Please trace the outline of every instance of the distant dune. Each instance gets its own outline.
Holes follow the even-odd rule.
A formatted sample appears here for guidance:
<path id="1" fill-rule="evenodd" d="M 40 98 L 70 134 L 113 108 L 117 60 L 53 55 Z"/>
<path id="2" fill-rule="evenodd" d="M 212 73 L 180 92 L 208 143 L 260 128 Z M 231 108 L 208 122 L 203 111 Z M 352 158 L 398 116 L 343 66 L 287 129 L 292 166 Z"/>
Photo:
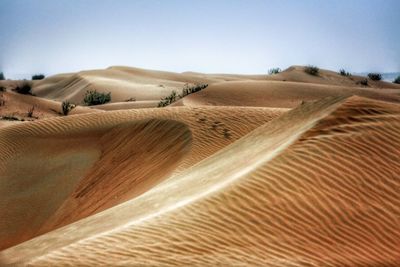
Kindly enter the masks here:
<path id="1" fill-rule="evenodd" d="M 0 124 L 0 219 L 0 266 L 294 266 L 298 267 L 323 266 L 400 266 L 400 174 L 400 85 L 369 81 L 368 86 L 359 84 L 362 77 L 345 77 L 331 71 L 321 70 L 318 76 L 308 75 L 301 66 L 294 66 L 277 75 L 246 75 L 186 73 L 175 73 L 120 67 L 53 76 L 34 83 L 33 92 L 36 96 L 20 95 L 10 90 L 1 94 L 6 104 L 0 107 L 0 116 L 11 113 L 25 118 L 24 110 L 33 105 L 37 106 L 38 116 L 31 121 Z M 87 89 L 112 92 L 112 103 L 92 107 L 78 106 L 69 116 L 60 116 L 60 102 L 67 99 L 80 104 Z M 207 88 L 184 97 L 168 107 L 154 108 L 160 99 L 175 90 L 181 90 L 185 83 L 208 83 Z M 126 102 L 130 97 L 137 100 Z"/>
<path id="2" fill-rule="evenodd" d="M 105 105 L 97 108 L 108 110 L 150 107 L 156 107 L 160 99 L 168 95 L 174 90 L 180 93 L 185 84 L 206 83 L 210 85 L 209 89 L 180 101 L 175 105 L 221 105 L 244 106 L 268 106 L 292 108 L 299 104 L 303 100 L 314 100 L 329 96 L 346 93 L 381 99 L 390 100 L 392 96 L 379 96 L 380 93 L 387 93 L 399 96 L 400 85 L 381 81 L 370 81 L 367 87 L 358 84 L 364 78 L 358 76 L 344 77 L 335 72 L 325 70 L 321 70 L 319 76 L 313 76 L 304 72 L 304 67 L 295 66 L 275 75 L 243 75 L 221 74 L 206 74 L 189 72 L 181 73 L 176 73 L 160 71 L 155 71 L 126 67 L 113 67 L 103 70 L 83 71 L 78 73 L 57 75 L 35 83 L 33 92 L 38 96 L 58 101 L 67 100 L 79 104 L 83 102 L 83 96 L 87 90 L 94 89 L 103 92 L 111 92 L 113 104 Z M 398 101 L 397 97 L 393 97 L 393 101 Z M 136 101 L 127 102 L 130 98 Z M 378 93 L 375 89 L 380 89 Z"/>
<path id="3" fill-rule="evenodd" d="M 35 83 L 34 92 L 38 96 L 55 100 L 69 100 L 76 103 L 81 103 L 85 92 L 90 89 L 95 89 L 102 92 L 112 92 L 112 102 L 123 102 L 132 98 L 139 102 L 144 101 L 156 101 L 154 107 L 155 107 L 159 100 L 169 94 L 173 90 L 181 90 L 186 83 L 213 83 L 223 81 L 240 80 L 247 76 L 242 75 L 208 75 L 197 73 L 176 73 L 160 71 L 155 71 L 126 67 L 111 67 L 104 70 L 83 71 L 71 74 L 56 75 Z M 262 79 L 264 76 L 249 76 L 247 77 L 253 79 Z"/>

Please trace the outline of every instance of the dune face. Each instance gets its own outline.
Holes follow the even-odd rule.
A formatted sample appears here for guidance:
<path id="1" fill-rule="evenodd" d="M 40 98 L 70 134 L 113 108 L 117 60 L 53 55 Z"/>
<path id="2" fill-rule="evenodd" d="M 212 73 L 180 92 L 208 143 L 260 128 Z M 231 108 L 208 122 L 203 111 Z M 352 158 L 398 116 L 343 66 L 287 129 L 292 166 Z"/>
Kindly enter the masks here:
<path id="1" fill-rule="evenodd" d="M 43 119 L 57 117 L 61 116 L 62 112 L 61 107 L 61 102 L 40 98 L 35 97 L 30 95 L 22 95 L 11 91 L 9 92 L 4 92 L 1 99 L 4 101 L 4 104 L 0 106 L 0 117 L 14 117 L 21 121 L 33 121 L 39 119 Z M 99 112 L 99 110 L 81 106 L 78 106 L 71 111 L 69 115 L 78 114 L 91 113 L 95 112 Z M 28 113 L 33 107 L 33 113 L 31 117 L 29 117 Z"/>
<path id="2" fill-rule="evenodd" d="M 236 110 L 229 108 L 216 108 L 205 111 L 200 108 L 151 109 L 145 112 L 125 111 L 90 114 L 37 122 L 37 124 L 21 125 L 4 129 L 0 134 L 0 140 L 22 140 L 18 142 L 3 143 L 1 151 L 0 171 L 5 172 L 1 179 L 4 196 L 0 201 L 7 220 L 2 226 L 4 233 L 0 242 L 2 249 L 86 217 L 138 196 L 173 173 L 177 173 L 205 158 L 260 125 L 282 114 L 286 110 L 272 109 L 247 108 Z M 25 221 L 30 211 L 35 218 Z M 40 207 L 46 207 L 40 215 L 36 210 Z M 14 187 L 13 191 L 7 191 L 9 187 Z M 38 189 L 43 196 L 38 196 Z M 30 202 L 33 206 L 24 204 Z"/>
<path id="3" fill-rule="evenodd" d="M 2 248 L 18 243 L 44 231 L 48 231 L 61 224 L 108 207 L 140 194 L 170 172 L 190 148 L 191 134 L 185 125 L 173 121 L 157 120 L 135 121 L 119 124 L 114 128 L 98 119 L 94 121 L 84 120 L 74 120 L 65 126 L 64 131 L 56 128 L 59 121 L 46 122 L 38 127 L 25 127 L 21 125 L 2 131 L 2 135 L 10 135 L 19 142 L 3 144 L 0 169 L 2 173 L 1 182 L 2 195 L 1 204 L 2 218 L 8 218 L 2 226 Z M 74 133 L 79 123 L 84 124 L 87 131 Z M 163 153 L 171 153 L 167 158 Z M 43 128 L 51 129 L 44 133 Z M 110 121 L 112 118 L 102 118 Z M 147 138 L 153 138 L 151 143 Z"/>
<path id="4" fill-rule="evenodd" d="M 25 122 L 0 128 L 0 218 L 6 218 L 0 221 L 0 266 L 238 266 L 321 267 L 400 266 L 400 110 L 398 86 L 382 82 L 371 82 L 367 88 L 357 84 L 360 77 L 343 77 L 334 72 L 322 70 L 317 77 L 306 74 L 303 67 L 295 66 L 281 73 L 269 76 L 162 72 L 123 67 L 54 76 L 36 83 L 34 90 L 47 99 L 21 96 L 6 92 L 11 110 L 13 101 L 23 106 L 37 100 L 44 115 L 63 98 L 79 99 L 83 91 L 88 87 L 111 88 L 122 100 L 132 93 L 146 91 L 138 101 L 110 103 L 93 108 L 81 107 L 71 116 L 54 118 L 46 115 L 33 122 Z M 150 108 L 163 93 L 187 83 L 206 82 L 210 85 L 202 91 L 188 95 L 166 108 Z"/>
<path id="5" fill-rule="evenodd" d="M 1 174 L 0 189 L 1 198 L 0 205 L 0 217 L 3 218 L 0 227 L 0 248 L 5 248 L 30 238 L 34 233 L 68 196 L 72 192 L 74 184 L 80 176 L 84 174 L 97 159 L 100 155 L 100 151 L 90 144 L 94 141 L 87 138 L 80 140 L 71 138 L 66 140 L 58 138 L 38 138 L 26 137 L 11 147 L 7 144 L 2 143 L 0 170 Z M 10 138 L 19 140 L 18 132 Z"/>

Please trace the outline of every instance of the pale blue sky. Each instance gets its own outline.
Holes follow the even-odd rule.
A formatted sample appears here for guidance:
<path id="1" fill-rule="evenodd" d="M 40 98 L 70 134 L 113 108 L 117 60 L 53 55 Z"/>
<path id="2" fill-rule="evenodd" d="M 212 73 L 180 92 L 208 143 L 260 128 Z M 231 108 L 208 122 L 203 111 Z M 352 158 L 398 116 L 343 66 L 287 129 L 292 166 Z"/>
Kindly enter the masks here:
<path id="1" fill-rule="evenodd" d="M 267 0 L 263 1 L 251 0 L 55 0 L 0 0 L 0 71 L 4 71 L 7 77 L 28 77 L 33 73 L 51 74 L 120 65 L 175 71 L 195 71 L 213 73 L 265 73 L 272 67 L 286 68 L 291 65 L 303 65 L 312 64 L 325 68 L 336 70 L 343 67 L 353 72 L 370 71 L 400 71 L 400 0 L 333 0 L 329 1 L 315 0 Z"/>

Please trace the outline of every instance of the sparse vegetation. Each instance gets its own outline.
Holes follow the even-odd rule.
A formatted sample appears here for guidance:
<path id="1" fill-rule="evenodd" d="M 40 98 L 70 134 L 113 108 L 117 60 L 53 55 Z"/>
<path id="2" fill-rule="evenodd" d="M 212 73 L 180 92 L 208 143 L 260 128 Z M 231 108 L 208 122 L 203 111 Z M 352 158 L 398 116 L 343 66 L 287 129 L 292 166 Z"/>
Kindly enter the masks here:
<path id="1" fill-rule="evenodd" d="M 107 103 L 111 101 L 111 92 L 105 93 L 98 92 L 95 90 L 88 90 L 85 94 L 84 99 L 84 103 L 89 106 L 94 105 L 98 105 Z"/>
<path id="2" fill-rule="evenodd" d="M 273 69 L 269 69 L 268 74 L 269 72 L 269 75 L 277 74 L 281 72 L 281 69 L 279 68 L 271 68 Z"/>
<path id="3" fill-rule="evenodd" d="M 0 80 L 5 80 L 5 77 L 3 72 L 0 72 Z"/>
<path id="4" fill-rule="evenodd" d="M 71 110 L 75 108 L 76 106 L 76 105 L 71 103 L 68 101 L 63 101 L 61 106 L 62 110 L 62 114 L 65 116 L 67 116 Z"/>
<path id="5" fill-rule="evenodd" d="M 368 86 L 368 80 L 366 79 L 361 79 L 363 80 L 359 81 L 359 85 L 360 84 L 364 86 Z"/>
<path id="6" fill-rule="evenodd" d="M 376 81 L 380 81 L 382 79 L 382 75 L 379 73 L 369 73 L 368 76 L 371 80 Z"/>
<path id="7" fill-rule="evenodd" d="M 182 94 L 177 97 L 181 98 L 188 95 L 202 90 L 209 86 L 207 85 L 209 84 L 198 83 L 200 84 L 195 84 L 194 86 L 190 86 L 187 84 L 185 84 L 184 88 L 182 90 Z"/>
<path id="8" fill-rule="evenodd" d="M 339 73 L 340 73 L 341 76 L 348 76 L 346 77 L 351 76 L 351 73 L 348 72 L 344 69 L 340 69 Z"/>
<path id="9" fill-rule="evenodd" d="M 5 87 L 1 86 L 0 87 L 0 106 L 4 106 L 5 104 L 5 100 L 3 98 L 3 92 L 7 91 L 6 90 Z"/>
<path id="10" fill-rule="evenodd" d="M 393 82 L 393 83 L 400 84 L 400 74 Z"/>
<path id="11" fill-rule="evenodd" d="M 187 84 L 186 83 L 183 89 L 181 94 L 177 94 L 177 93 L 174 89 L 171 93 L 171 94 L 161 99 L 158 105 L 158 107 L 163 107 L 167 106 L 171 104 L 177 100 L 186 96 L 193 93 L 197 92 L 206 88 L 207 86 L 208 88 L 208 84 L 199 83 L 192 86 L 190 86 Z"/>
<path id="12" fill-rule="evenodd" d="M 173 90 L 170 95 L 167 96 L 162 99 L 161 100 L 158 105 L 158 107 L 163 107 L 167 106 L 176 101 L 177 95 L 176 91 L 174 90 Z"/>
<path id="13" fill-rule="evenodd" d="M 3 99 L 3 95 L 4 94 L 0 93 L 0 106 L 4 106 L 5 104 L 5 100 Z"/>
<path id="14" fill-rule="evenodd" d="M 18 93 L 23 94 L 27 94 L 32 95 L 32 88 L 30 83 L 26 81 L 23 82 L 17 86 L 14 90 Z"/>
<path id="15" fill-rule="evenodd" d="M 6 115 L 1 117 L 0 117 L 2 120 L 15 121 L 23 121 L 25 120 L 12 115 Z"/>
<path id="16" fill-rule="evenodd" d="M 33 113 L 35 108 L 33 105 L 28 111 L 27 115 L 30 119 L 31 118 L 33 117 Z"/>
<path id="17" fill-rule="evenodd" d="M 32 76 L 32 80 L 41 80 L 45 78 L 45 75 L 43 74 L 36 74 Z"/>
<path id="18" fill-rule="evenodd" d="M 315 66 L 311 65 L 307 66 L 306 66 L 304 70 L 306 73 L 311 75 L 316 76 L 319 74 L 319 68 Z"/>
<path id="19" fill-rule="evenodd" d="M 135 102 L 136 100 L 136 98 L 132 97 L 124 101 L 127 102 Z"/>

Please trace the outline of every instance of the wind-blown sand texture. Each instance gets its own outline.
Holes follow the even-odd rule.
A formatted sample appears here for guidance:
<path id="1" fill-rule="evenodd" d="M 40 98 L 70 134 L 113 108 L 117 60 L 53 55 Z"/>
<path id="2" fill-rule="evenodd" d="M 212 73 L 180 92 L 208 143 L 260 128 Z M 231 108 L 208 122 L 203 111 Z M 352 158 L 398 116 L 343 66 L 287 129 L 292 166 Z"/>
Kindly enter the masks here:
<path id="1" fill-rule="evenodd" d="M 351 96 L 355 87 L 343 85 L 309 84 L 303 81 L 290 82 L 289 88 L 281 85 L 283 93 L 299 89 L 302 93 L 308 90 L 314 95 L 293 109 L 262 107 L 238 107 L 228 97 L 226 105 L 211 103 L 201 93 L 225 91 L 233 83 L 235 94 L 240 95 L 238 83 L 251 88 L 253 83 L 277 83 L 273 81 L 217 81 L 208 88 L 179 100 L 186 106 L 151 109 L 139 109 L 99 112 L 42 120 L 0 128 L 0 218 L 7 218 L 0 225 L 0 266 L 328 266 L 400 266 L 400 107 L 396 89 L 364 89 L 367 97 Z M 288 107 L 301 93 L 289 99 L 276 94 L 277 107 Z M 245 103 L 250 106 L 257 101 L 244 96 L 250 91 L 243 89 L 242 94 Z M 195 98 L 202 99 L 202 105 L 193 104 Z M 258 98 L 259 106 L 266 100 Z"/>

